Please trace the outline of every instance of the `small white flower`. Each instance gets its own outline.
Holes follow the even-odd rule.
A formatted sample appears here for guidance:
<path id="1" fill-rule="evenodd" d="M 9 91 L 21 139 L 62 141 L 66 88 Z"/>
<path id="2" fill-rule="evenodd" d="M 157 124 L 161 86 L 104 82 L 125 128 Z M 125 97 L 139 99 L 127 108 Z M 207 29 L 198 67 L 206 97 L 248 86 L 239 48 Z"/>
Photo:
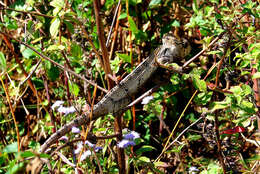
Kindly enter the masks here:
<path id="1" fill-rule="evenodd" d="M 148 96 L 144 98 L 143 99 L 141 104 L 143 104 L 144 105 L 149 103 L 154 97 L 152 96 Z"/>
<path id="2" fill-rule="evenodd" d="M 60 142 L 62 140 L 66 142 L 68 141 L 68 137 L 67 136 L 63 136 L 59 138 Z"/>
<path id="3" fill-rule="evenodd" d="M 198 169 L 194 166 L 192 166 L 190 167 L 188 172 L 191 174 L 195 174 L 200 171 L 198 170 L 200 169 Z"/>
<path id="4" fill-rule="evenodd" d="M 53 110 L 56 108 L 61 106 L 64 102 L 65 101 L 61 101 L 59 100 L 55 102 L 51 107 L 52 111 Z"/>
<path id="5" fill-rule="evenodd" d="M 92 148 L 95 147 L 95 144 L 92 143 L 87 140 L 86 139 L 85 144 Z"/>
<path id="6" fill-rule="evenodd" d="M 74 153 L 77 154 L 79 154 L 83 147 L 82 141 L 81 143 L 80 141 L 77 145 L 77 149 L 75 149 Z"/>
<path id="7" fill-rule="evenodd" d="M 76 134 L 80 133 L 80 129 L 76 127 L 73 126 L 71 130 L 72 133 L 78 133 Z"/>
<path id="8" fill-rule="evenodd" d="M 80 160 L 81 161 L 85 160 L 86 158 L 87 157 L 91 155 L 91 151 L 89 150 L 86 151 L 81 155 Z"/>
<path id="9" fill-rule="evenodd" d="M 128 140 L 124 139 L 118 143 L 117 146 L 120 148 L 127 148 L 129 146 L 134 146 L 135 144 L 135 142 L 133 141 Z"/>
<path id="10" fill-rule="evenodd" d="M 71 113 L 74 113 L 76 110 L 74 106 L 69 107 L 65 107 L 61 106 L 58 108 L 58 112 L 63 113 L 64 113 L 65 116 Z"/>

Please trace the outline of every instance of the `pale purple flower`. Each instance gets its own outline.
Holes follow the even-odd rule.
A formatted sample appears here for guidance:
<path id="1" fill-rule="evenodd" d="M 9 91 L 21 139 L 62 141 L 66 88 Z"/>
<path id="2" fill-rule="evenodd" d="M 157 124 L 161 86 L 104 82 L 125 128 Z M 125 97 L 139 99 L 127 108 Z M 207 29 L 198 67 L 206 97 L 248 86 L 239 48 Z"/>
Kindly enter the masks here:
<path id="1" fill-rule="evenodd" d="M 87 140 L 86 139 L 85 144 L 92 148 L 95 147 L 95 144 L 92 143 Z"/>
<path id="2" fill-rule="evenodd" d="M 80 129 L 74 126 L 73 126 L 71 130 L 72 133 L 78 133 L 76 134 L 80 133 Z"/>
<path id="3" fill-rule="evenodd" d="M 64 102 L 65 101 L 61 101 L 59 100 L 55 102 L 51 107 L 52 111 L 53 110 L 56 108 L 61 106 Z"/>
<path id="4" fill-rule="evenodd" d="M 140 134 L 134 131 L 132 131 L 129 133 L 124 135 L 124 138 L 130 140 L 134 140 L 135 139 L 140 138 Z"/>
<path id="5" fill-rule="evenodd" d="M 117 146 L 120 148 L 127 148 L 129 146 L 134 146 L 135 144 L 135 142 L 130 140 L 123 139 L 123 140 L 118 143 Z"/>
<path id="6" fill-rule="evenodd" d="M 91 155 L 91 151 L 89 150 L 86 151 L 81 155 L 80 160 L 81 161 L 85 160 L 87 157 Z"/>
<path id="7" fill-rule="evenodd" d="M 63 136 L 59 138 L 60 142 L 61 140 L 67 142 L 68 141 L 68 137 L 67 136 Z"/>
<path id="8" fill-rule="evenodd" d="M 76 110 L 74 106 L 69 107 L 65 107 L 61 106 L 58 108 L 58 112 L 63 113 L 64 113 L 65 116 L 69 114 L 74 113 Z"/>
<path id="9" fill-rule="evenodd" d="M 83 147 L 83 143 L 81 142 L 80 141 L 77 145 L 77 149 L 75 149 L 74 153 L 77 154 L 79 154 Z"/>
<path id="10" fill-rule="evenodd" d="M 104 149 L 101 147 L 95 147 L 95 152 L 99 152 L 97 151 Z"/>
<path id="11" fill-rule="evenodd" d="M 149 103 L 154 97 L 152 96 L 146 96 L 148 97 L 144 97 L 141 104 L 143 104 L 144 105 Z"/>

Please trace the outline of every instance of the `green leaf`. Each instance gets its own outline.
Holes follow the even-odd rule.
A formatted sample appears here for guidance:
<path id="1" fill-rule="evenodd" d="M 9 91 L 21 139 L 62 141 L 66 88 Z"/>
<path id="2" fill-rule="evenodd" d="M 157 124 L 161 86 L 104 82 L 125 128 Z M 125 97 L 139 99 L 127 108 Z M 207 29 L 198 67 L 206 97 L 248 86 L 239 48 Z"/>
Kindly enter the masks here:
<path id="1" fill-rule="evenodd" d="M 9 164 L 8 170 L 6 174 L 14 174 L 22 172 L 18 170 L 21 169 L 25 167 L 25 163 L 24 162 L 20 162 L 20 163 L 13 165 L 10 166 Z"/>
<path id="2" fill-rule="evenodd" d="M 44 88 L 44 84 L 42 79 L 41 78 L 33 77 L 32 76 L 32 81 L 35 86 L 37 89 L 38 90 L 39 89 L 43 89 Z"/>
<path id="3" fill-rule="evenodd" d="M 198 12 L 198 5 L 196 4 L 198 4 L 196 0 L 193 0 L 192 7 L 192 8 L 196 15 Z"/>
<path id="4" fill-rule="evenodd" d="M 125 121 L 129 121 L 132 120 L 132 115 L 130 110 L 128 109 L 124 114 L 123 118 Z"/>
<path id="5" fill-rule="evenodd" d="M 56 8 L 62 8 L 64 5 L 64 0 L 54 0 L 50 2 L 50 5 Z"/>
<path id="6" fill-rule="evenodd" d="M 53 81 L 55 81 L 59 76 L 59 69 L 56 67 L 52 65 L 51 64 L 51 68 L 47 70 L 48 77 Z"/>
<path id="7" fill-rule="evenodd" d="M 44 158 L 50 158 L 51 156 L 47 154 L 43 153 L 39 155 L 41 156 L 39 157 Z"/>
<path id="8" fill-rule="evenodd" d="M 119 57 L 119 58 L 125 62 L 130 63 L 131 63 L 131 59 L 130 55 L 118 53 L 115 54 Z"/>
<path id="9" fill-rule="evenodd" d="M 3 150 L 3 152 L 9 153 L 13 153 L 18 152 L 18 146 L 17 142 L 14 142 L 14 143 L 7 145 Z"/>
<path id="10" fill-rule="evenodd" d="M 246 160 L 247 162 L 258 161 L 260 160 L 260 155 L 254 155 L 254 156 L 247 159 Z"/>
<path id="11" fill-rule="evenodd" d="M 115 57 L 113 61 L 112 59 L 110 62 L 111 66 L 111 68 L 113 71 L 113 72 L 117 73 L 119 70 L 120 66 L 119 62 L 120 64 L 120 60 L 119 57 Z"/>
<path id="12" fill-rule="evenodd" d="M 157 7 L 161 4 L 161 0 L 151 0 L 151 1 L 148 6 L 148 8 L 152 9 Z"/>
<path id="13" fill-rule="evenodd" d="M 66 48 L 62 45 L 50 45 L 47 49 L 47 51 L 52 51 L 56 50 L 61 51 L 65 49 Z"/>
<path id="14" fill-rule="evenodd" d="M 195 141 L 201 139 L 202 137 L 203 136 L 199 135 L 193 134 L 195 135 L 190 135 L 188 136 L 188 140 L 193 141 Z"/>
<path id="15" fill-rule="evenodd" d="M 260 72 L 257 72 L 253 74 L 252 79 L 256 79 L 260 78 Z"/>
<path id="16" fill-rule="evenodd" d="M 83 52 L 82 48 L 78 45 L 74 43 L 72 43 L 71 48 L 71 52 L 72 56 L 77 58 L 81 58 L 81 57 L 83 53 Z"/>
<path id="17" fill-rule="evenodd" d="M 214 3 L 219 4 L 219 1 L 217 0 L 210 0 L 210 2 Z"/>
<path id="18" fill-rule="evenodd" d="M 0 52 L 0 70 L 3 71 L 6 69 L 6 61 L 4 53 Z"/>
<path id="19" fill-rule="evenodd" d="M 151 151 L 156 150 L 156 148 L 152 146 L 146 145 L 143 146 L 136 151 L 137 156 L 138 155 L 140 155 L 144 152 L 148 152 Z"/>
<path id="20" fill-rule="evenodd" d="M 127 13 L 122 13 L 119 17 L 118 19 L 121 20 L 121 19 L 125 19 L 127 17 Z"/>
<path id="21" fill-rule="evenodd" d="M 140 159 L 138 160 L 149 163 L 150 161 L 150 159 L 148 157 L 142 156 L 138 158 Z"/>
<path id="22" fill-rule="evenodd" d="M 56 17 L 51 21 L 50 32 L 51 35 L 54 39 L 57 35 L 59 30 L 60 24 L 60 19 L 57 17 Z"/>
<path id="23" fill-rule="evenodd" d="M 71 83 L 73 84 L 69 83 L 69 88 L 72 93 L 76 96 L 78 96 L 78 95 L 80 91 L 80 89 L 77 84 L 73 83 Z"/>
<path id="24" fill-rule="evenodd" d="M 65 23 L 68 29 L 71 33 L 74 33 L 74 27 L 72 23 L 68 21 L 64 20 L 63 22 Z"/>
<path id="25" fill-rule="evenodd" d="M 47 99 L 46 99 L 41 103 L 45 106 L 48 106 L 49 103 Z"/>
<path id="26" fill-rule="evenodd" d="M 246 96 L 252 93 L 252 89 L 249 85 L 245 85 L 245 84 L 241 86 L 244 94 L 244 96 Z"/>
<path id="27" fill-rule="evenodd" d="M 30 151 L 24 151 L 26 152 L 21 152 L 20 156 L 21 154 L 21 157 L 25 158 L 37 156 L 32 152 Z"/>
<path id="28" fill-rule="evenodd" d="M 29 58 L 34 56 L 37 55 L 34 51 L 29 48 L 27 48 L 23 50 L 22 53 L 23 57 L 25 58 Z"/>
<path id="29" fill-rule="evenodd" d="M 240 107 L 248 113 L 254 114 L 256 112 L 255 109 L 257 108 L 255 108 L 253 103 L 249 102 L 250 101 L 243 100 L 241 103 Z"/>
<path id="30" fill-rule="evenodd" d="M 207 86 L 205 81 L 204 80 L 200 80 L 199 76 L 197 75 L 193 75 L 192 78 L 193 83 L 194 87 L 200 91 L 206 92 L 207 90 Z"/>
<path id="31" fill-rule="evenodd" d="M 132 16 L 128 16 L 128 21 L 130 25 L 130 30 L 135 34 L 137 34 L 139 30 L 138 29 L 134 21 L 131 17 Z"/>
<path id="32" fill-rule="evenodd" d="M 133 5 L 134 6 L 142 2 L 142 0 L 129 0 L 129 4 Z"/>
<path id="33" fill-rule="evenodd" d="M 166 152 L 168 153 L 172 153 L 173 152 L 177 153 L 181 152 L 181 150 L 185 145 L 186 144 L 183 144 L 175 146 L 170 150 Z"/>
<path id="34" fill-rule="evenodd" d="M 195 99 L 194 100 L 196 103 L 200 105 L 200 104 L 204 105 L 209 104 L 207 103 L 211 101 L 211 98 L 213 94 L 212 90 L 211 92 L 202 92 L 196 95 Z"/>
<path id="35" fill-rule="evenodd" d="M 176 27 L 180 27 L 180 22 L 176 20 L 174 20 L 171 24 L 171 26 Z"/>
<path id="36" fill-rule="evenodd" d="M 225 100 L 227 101 L 213 102 L 212 105 L 213 106 L 211 110 L 213 112 L 216 110 L 220 109 L 224 109 L 228 107 L 229 107 L 229 105 L 231 101 L 229 100 Z"/>

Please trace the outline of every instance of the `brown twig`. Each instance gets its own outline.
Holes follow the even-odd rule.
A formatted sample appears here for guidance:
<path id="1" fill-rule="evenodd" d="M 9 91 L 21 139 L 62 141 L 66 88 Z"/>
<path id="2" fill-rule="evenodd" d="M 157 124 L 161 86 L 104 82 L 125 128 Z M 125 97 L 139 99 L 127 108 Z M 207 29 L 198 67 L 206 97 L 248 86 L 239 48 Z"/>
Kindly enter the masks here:
<path id="1" fill-rule="evenodd" d="M 116 41 L 118 31 L 119 23 L 119 18 L 121 11 L 121 7 L 122 7 L 120 3 L 118 12 L 117 17 L 118 15 L 116 25 L 115 27 L 113 40 L 111 46 L 109 58 L 110 61 L 113 55 L 113 52 Z"/>
<path id="2" fill-rule="evenodd" d="M 2 84 L 3 88 L 7 98 L 8 103 L 10 108 L 11 114 L 13 118 L 15 126 L 17 136 L 18 152 L 20 152 L 20 138 L 19 131 L 17 123 L 14 112 L 10 99 L 8 90 L 7 89 L 5 86 L 5 85 L 1 76 L 0 75 L 0 80 Z"/>
<path id="3" fill-rule="evenodd" d="M 98 0 L 94 0 L 93 2 L 95 15 L 97 30 L 98 37 L 100 46 L 101 46 L 104 69 L 107 77 L 107 74 L 112 74 L 111 68 L 110 65 L 109 57 L 108 56 L 108 52 L 107 48 L 105 44 L 104 31 L 103 23 L 101 21 L 99 14 L 99 7 Z M 108 85 L 108 89 L 111 89 L 114 83 L 113 82 L 111 79 L 107 78 Z"/>
<path id="4" fill-rule="evenodd" d="M 217 70 L 215 83 L 215 87 L 218 87 L 219 81 L 220 70 L 224 60 L 226 58 L 226 54 L 228 49 L 230 46 L 231 33 L 230 35 L 229 33 L 229 38 L 227 44 L 226 42 L 224 50 L 223 55 L 220 60 L 218 66 Z"/>
<path id="5" fill-rule="evenodd" d="M 43 81 L 45 90 L 46 91 L 46 95 L 48 102 L 48 108 L 50 108 L 50 110 L 49 115 L 50 113 L 50 117 L 51 123 L 53 127 L 52 132 L 55 133 L 56 131 L 55 118 L 51 110 L 51 107 L 50 107 L 51 103 L 51 98 L 49 92 L 48 84 L 47 79 L 45 76 L 42 76 Z M 29 126 L 28 127 L 29 129 Z"/>
<path id="6" fill-rule="evenodd" d="M 221 142 L 219 131 L 219 125 L 218 114 L 219 114 L 216 110 L 215 115 L 215 129 L 216 139 L 218 151 L 218 154 L 219 160 L 221 164 L 223 171 L 224 174 L 226 174 L 226 168 L 223 156 L 222 157 Z"/>

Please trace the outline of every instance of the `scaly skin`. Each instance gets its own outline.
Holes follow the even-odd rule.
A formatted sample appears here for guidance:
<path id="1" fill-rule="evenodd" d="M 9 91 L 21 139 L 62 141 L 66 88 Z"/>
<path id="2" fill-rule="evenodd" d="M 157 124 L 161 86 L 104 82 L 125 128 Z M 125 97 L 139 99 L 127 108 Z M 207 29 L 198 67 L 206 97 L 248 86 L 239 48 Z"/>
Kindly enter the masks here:
<path id="1" fill-rule="evenodd" d="M 101 101 L 94 106 L 91 120 L 95 120 L 98 118 L 108 114 L 109 113 L 116 113 L 123 110 L 131 101 L 132 96 L 138 92 L 139 90 L 158 68 L 158 66 L 155 61 L 156 58 L 160 64 L 170 63 L 187 55 L 190 50 L 190 46 L 186 45 L 184 41 L 180 41 L 171 35 L 168 34 L 163 37 L 163 45 L 159 46 L 153 53 L 140 64 L 136 68 L 136 69 L 123 79 L 119 84 L 109 91 Z M 86 114 L 79 117 L 68 123 L 62 127 L 55 133 L 49 137 L 41 147 L 40 152 L 44 152 L 54 143 L 62 136 L 71 131 L 72 126 L 78 127 L 84 124 L 88 124 L 90 121 L 90 115 Z"/>

